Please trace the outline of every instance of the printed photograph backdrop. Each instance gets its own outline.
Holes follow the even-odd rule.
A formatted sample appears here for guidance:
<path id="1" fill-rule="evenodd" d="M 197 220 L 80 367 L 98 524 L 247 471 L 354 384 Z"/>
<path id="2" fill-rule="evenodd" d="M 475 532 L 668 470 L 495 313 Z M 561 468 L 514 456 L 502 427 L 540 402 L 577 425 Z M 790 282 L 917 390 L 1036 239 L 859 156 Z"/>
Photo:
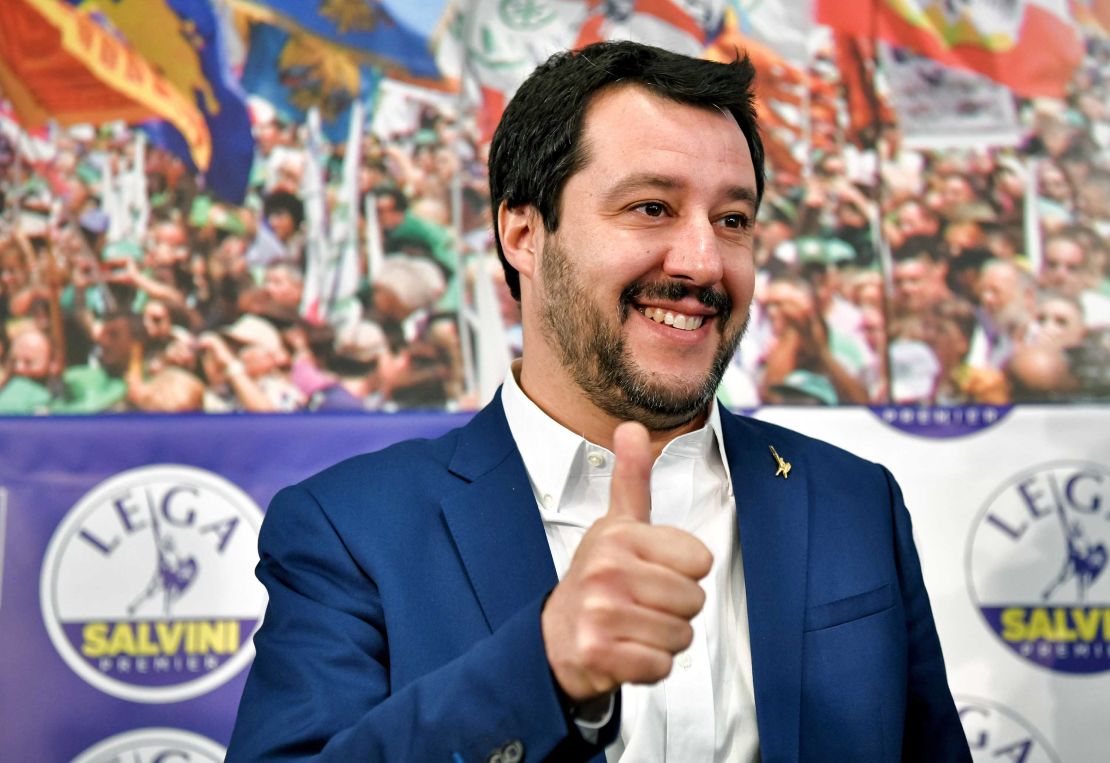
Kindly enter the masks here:
<path id="1" fill-rule="evenodd" d="M 265 596 L 251 575 L 256 527 L 273 492 L 336 459 L 407 437 L 445 432 L 487 400 L 522 347 L 518 308 L 508 295 L 492 243 L 485 156 L 498 116 L 527 72 L 553 52 L 605 39 L 634 39 L 722 61 L 744 50 L 754 61 L 769 181 L 756 228 L 757 288 L 748 332 L 720 387 L 722 401 L 883 460 L 904 483 L 959 704 L 977 760 L 1099 760 L 1110 739 L 1096 712 L 1109 680 L 1106 504 L 1110 467 L 1110 279 L 1110 4 L 1104 1 L 768 0 L 431 0 L 5 0 L 0 7 L 0 758 L 47 760 L 153 759 L 169 749 L 217 761 L 226 742 Z"/>

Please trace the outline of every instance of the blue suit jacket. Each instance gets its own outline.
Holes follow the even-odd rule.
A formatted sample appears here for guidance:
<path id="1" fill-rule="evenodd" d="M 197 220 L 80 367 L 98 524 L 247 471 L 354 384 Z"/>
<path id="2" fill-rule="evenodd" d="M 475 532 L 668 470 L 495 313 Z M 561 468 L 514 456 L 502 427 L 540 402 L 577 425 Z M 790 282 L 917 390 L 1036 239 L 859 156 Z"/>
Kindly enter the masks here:
<path id="1" fill-rule="evenodd" d="M 341 463 L 275 496 L 261 530 L 259 576 L 271 596 L 229 751 L 228 761 L 317 758 L 340 761 L 481 761 L 516 740 L 527 760 L 604 760 L 599 749 L 580 740 L 564 711 L 544 654 L 539 615 L 546 595 L 557 581 L 535 499 L 498 398 L 467 425 L 433 441 L 411 441 Z M 736 498 L 748 605 L 758 730 L 763 761 L 971 761 L 947 684 L 942 657 L 901 493 L 886 469 L 781 427 L 722 412 L 722 427 Z M 794 466 L 789 478 L 776 477 L 769 444 Z"/>

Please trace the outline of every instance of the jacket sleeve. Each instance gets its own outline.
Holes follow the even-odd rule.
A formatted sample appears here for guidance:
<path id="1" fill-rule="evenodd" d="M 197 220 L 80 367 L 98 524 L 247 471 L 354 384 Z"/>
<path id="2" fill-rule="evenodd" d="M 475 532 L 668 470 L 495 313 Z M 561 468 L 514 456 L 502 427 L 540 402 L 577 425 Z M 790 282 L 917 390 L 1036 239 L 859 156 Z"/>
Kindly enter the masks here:
<path id="1" fill-rule="evenodd" d="M 891 474 L 883 468 L 891 495 L 894 513 L 895 549 L 906 620 L 908 651 L 907 695 L 902 754 L 903 761 L 949 761 L 956 763 L 972 760 L 965 734 L 949 689 L 941 648 L 923 579 L 919 559 L 913 539 L 911 521 L 899 487 Z"/>
<path id="2" fill-rule="evenodd" d="M 359 761 L 442 761 L 450 763 L 481 761 L 509 745 L 523 753 L 523 760 L 541 760 L 554 753 L 561 760 L 588 760 L 604 748 L 584 743 L 564 711 L 546 659 L 540 625 L 541 598 L 516 613 L 505 624 L 454 659 L 394 692 L 390 682 L 388 618 L 374 581 L 352 557 L 312 493 L 300 486 L 282 490 L 271 503 L 259 539 L 260 562 L 256 573 L 270 595 L 265 620 L 255 638 L 256 657 L 247 681 L 226 760 L 231 761 L 280 760 Z M 598 742 L 609 743 L 616 731 L 613 723 Z"/>

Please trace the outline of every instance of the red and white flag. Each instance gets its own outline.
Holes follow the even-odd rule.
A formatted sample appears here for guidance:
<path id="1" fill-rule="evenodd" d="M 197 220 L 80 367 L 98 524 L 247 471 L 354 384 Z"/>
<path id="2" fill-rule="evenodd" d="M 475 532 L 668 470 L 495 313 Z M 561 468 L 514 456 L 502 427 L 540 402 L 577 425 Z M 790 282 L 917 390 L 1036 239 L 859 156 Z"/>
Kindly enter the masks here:
<path id="1" fill-rule="evenodd" d="M 817 22 L 846 33 L 881 40 L 893 45 L 906 48 L 944 64 L 978 72 L 1006 86 L 1017 94 L 1028 97 L 1063 97 L 1069 80 L 1082 58 L 1083 48 L 1069 0 L 1014 0 L 1005 3 L 940 0 L 817 0 Z"/>
<path id="2" fill-rule="evenodd" d="M 484 134 L 489 138 L 504 108 L 520 84 L 536 66 L 558 51 L 581 47 L 600 40 L 629 39 L 692 55 L 699 55 L 723 19 L 725 0 L 544 0 L 509 4 L 502 0 L 474 0 L 468 3 L 452 2 L 447 8 L 435 41 L 437 66 L 447 77 L 457 79 L 473 104 L 477 107 Z"/>

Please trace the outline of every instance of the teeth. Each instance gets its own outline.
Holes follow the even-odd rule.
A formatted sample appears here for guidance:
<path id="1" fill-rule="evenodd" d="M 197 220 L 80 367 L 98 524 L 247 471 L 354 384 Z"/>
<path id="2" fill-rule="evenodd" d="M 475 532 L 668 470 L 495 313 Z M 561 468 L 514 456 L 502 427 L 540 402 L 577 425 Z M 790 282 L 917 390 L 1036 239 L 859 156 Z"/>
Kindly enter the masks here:
<path id="1" fill-rule="evenodd" d="M 648 307 L 641 310 L 644 315 L 655 322 L 664 324 L 682 330 L 691 331 L 701 327 L 704 321 L 704 316 L 698 316 L 686 315 L 663 310 L 662 308 Z"/>

